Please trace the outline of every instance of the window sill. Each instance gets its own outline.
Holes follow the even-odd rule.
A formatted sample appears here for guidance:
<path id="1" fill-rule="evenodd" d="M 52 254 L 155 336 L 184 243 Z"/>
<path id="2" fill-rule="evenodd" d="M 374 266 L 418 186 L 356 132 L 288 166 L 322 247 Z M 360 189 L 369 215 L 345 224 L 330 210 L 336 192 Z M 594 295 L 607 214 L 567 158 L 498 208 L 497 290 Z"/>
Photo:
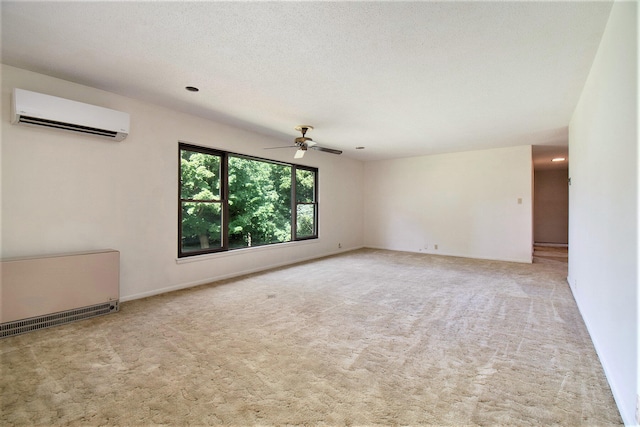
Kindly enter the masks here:
<path id="1" fill-rule="evenodd" d="M 308 245 L 311 244 L 318 243 L 320 239 L 316 238 L 317 239 L 311 239 L 287 242 L 261 246 L 236 249 L 226 251 L 180 258 L 176 258 L 176 264 L 184 264 L 228 257 L 236 256 L 249 253 L 272 251 L 289 247 L 294 246 Z"/>

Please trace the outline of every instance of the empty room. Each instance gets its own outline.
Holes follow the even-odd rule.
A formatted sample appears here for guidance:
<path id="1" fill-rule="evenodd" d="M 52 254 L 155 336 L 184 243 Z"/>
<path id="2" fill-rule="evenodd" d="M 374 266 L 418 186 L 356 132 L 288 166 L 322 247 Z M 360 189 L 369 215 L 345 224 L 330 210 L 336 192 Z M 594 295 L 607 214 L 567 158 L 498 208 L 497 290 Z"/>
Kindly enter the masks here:
<path id="1" fill-rule="evenodd" d="M 550 2 L 208 2 L 0 2 L 1 34 L 0 424 L 5 425 L 450 425 L 640 425 L 640 362 L 638 80 L 638 6 L 636 1 Z"/>

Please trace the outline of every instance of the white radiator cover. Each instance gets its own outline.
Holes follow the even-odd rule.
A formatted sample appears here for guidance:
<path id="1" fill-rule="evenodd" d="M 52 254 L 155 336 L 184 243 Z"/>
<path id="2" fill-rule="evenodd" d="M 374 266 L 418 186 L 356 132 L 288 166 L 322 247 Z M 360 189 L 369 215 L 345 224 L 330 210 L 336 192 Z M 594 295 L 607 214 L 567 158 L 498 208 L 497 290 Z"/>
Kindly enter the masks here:
<path id="1" fill-rule="evenodd" d="M 2 332 L 1 336 L 6 336 L 106 313 L 118 310 L 119 296 L 119 251 L 109 249 L 96 251 L 35 257 L 27 257 L 2 260 L 0 275 L 0 324 Z M 10 329 L 16 329 L 13 333 L 5 332 Z"/>

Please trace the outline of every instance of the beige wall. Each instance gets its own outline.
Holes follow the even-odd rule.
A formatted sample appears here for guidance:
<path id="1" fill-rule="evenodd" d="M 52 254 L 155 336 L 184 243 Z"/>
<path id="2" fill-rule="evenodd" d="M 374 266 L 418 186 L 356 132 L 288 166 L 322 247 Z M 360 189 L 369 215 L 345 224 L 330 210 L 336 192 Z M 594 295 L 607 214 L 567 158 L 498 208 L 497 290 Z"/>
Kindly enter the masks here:
<path id="1" fill-rule="evenodd" d="M 7 66 L 2 66 L 2 257 L 31 256 L 111 248 L 121 252 L 121 299 L 127 300 L 330 254 L 362 246 L 363 163 L 348 158 L 317 152 L 308 154 L 300 163 L 319 168 L 319 239 L 246 249 L 177 261 L 178 140 L 244 154 L 293 162 L 293 150 L 263 150 L 264 147 L 285 145 L 282 141 L 89 87 Z M 121 143 L 89 136 L 56 130 L 11 125 L 9 116 L 10 92 L 15 87 L 39 92 L 127 112 L 131 115 L 131 134 Z"/>
<path id="2" fill-rule="evenodd" d="M 370 162 L 365 164 L 365 245 L 378 248 L 478 258 L 526 262 L 531 262 L 532 238 L 532 146 L 513 147 Z"/>
<path id="3" fill-rule="evenodd" d="M 534 176 L 534 241 L 538 243 L 568 244 L 568 199 L 569 195 L 568 184 L 568 170 L 564 170 L 545 170 L 535 171 Z"/>

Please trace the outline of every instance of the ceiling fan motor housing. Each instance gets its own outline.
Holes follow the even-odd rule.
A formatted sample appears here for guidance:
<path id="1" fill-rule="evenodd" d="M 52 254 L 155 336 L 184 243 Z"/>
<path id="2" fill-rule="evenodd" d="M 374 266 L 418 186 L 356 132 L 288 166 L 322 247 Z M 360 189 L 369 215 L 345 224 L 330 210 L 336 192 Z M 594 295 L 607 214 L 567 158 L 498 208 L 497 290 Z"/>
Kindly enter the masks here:
<path id="1" fill-rule="evenodd" d="M 314 141 L 310 138 L 306 137 L 302 136 L 304 137 L 299 137 L 295 139 L 295 143 L 299 146 L 302 147 L 304 146 L 306 150 L 307 142 Z"/>

